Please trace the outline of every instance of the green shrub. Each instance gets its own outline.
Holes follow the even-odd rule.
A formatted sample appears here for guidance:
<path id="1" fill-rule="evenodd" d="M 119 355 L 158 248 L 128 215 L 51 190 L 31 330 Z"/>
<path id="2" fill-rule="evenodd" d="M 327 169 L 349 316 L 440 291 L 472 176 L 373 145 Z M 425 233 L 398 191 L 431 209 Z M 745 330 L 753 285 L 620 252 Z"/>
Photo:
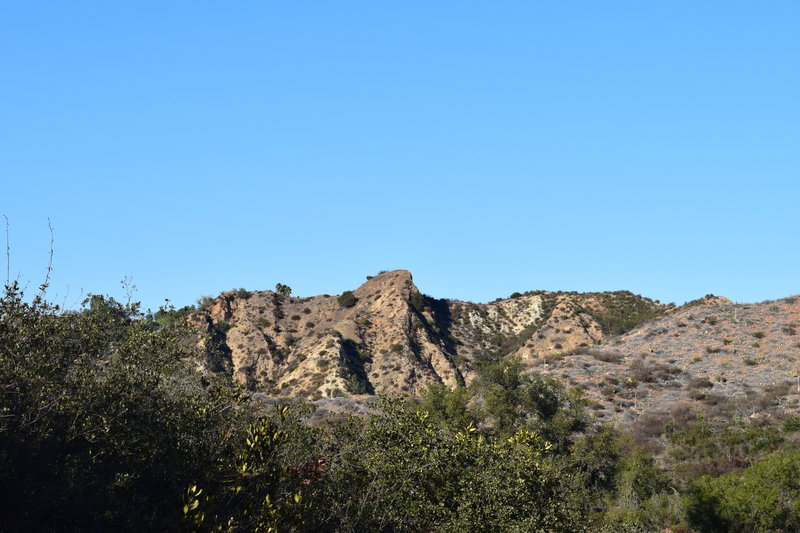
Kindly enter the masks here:
<path id="1" fill-rule="evenodd" d="M 426 301 L 426 297 L 418 291 L 415 291 L 411 294 L 409 303 L 417 312 L 422 313 L 427 305 Z"/>
<path id="2" fill-rule="evenodd" d="M 210 296 L 201 296 L 197 301 L 197 306 L 199 311 L 207 311 L 213 303 L 215 299 Z"/>
<path id="3" fill-rule="evenodd" d="M 337 495 L 326 502 L 330 530 L 361 531 L 546 531 L 553 533 L 583 531 L 586 518 L 575 476 L 559 471 L 550 460 L 550 445 L 534 432 L 519 431 L 507 439 L 480 439 L 474 427 L 455 430 L 440 427 L 432 421 L 429 414 L 402 406 L 399 402 L 384 402 L 381 407 L 382 416 L 372 417 L 364 423 L 352 420 L 331 436 L 326 457 L 341 468 L 330 472 L 327 481 L 332 484 L 331 495 L 348 494 L 347 499 Z"/>
<path id="4" fill-rule="evenodd" d="M 222 438 L 226 433 L 237 434 L 244 412 L 227 412 L 240 393 L 215 381 L 206 389 L 187 358 L 197 355 L 192 344 L 184 342 L 191 331 L 183 320 L 170 324 L 157 324 L 138 313 L 138 305 L 123 305 L 110 298 L 92 295 L 80 311 L 66 313 L 38 298 L 27 304 L 19 290 L 12 286 L 0 300 L 0 485 L 0 521 L 6 531 L 155 530 L 177 530 L 180 513 L 176 505 L 191 480 L 209 480 L 221 475 L 217 459 L 229 445 Z"/>
<path id="5" fill-rule="evenodd" d="M 346 291 L 340 295 L 337 299 L 339 305 L 343 307 L 348 308 L 355 306 L 358 300 L 352 291 Z"/>
<path id="6" fill-rule="evenodd" d="M 248 299 L 252 296 L 252 293 L 243 288 L 240 288 L 236 290 L 234 294 L 236 298 L 247 300 Z"/>
<path id="7" fill-rule="evenodd" d="M 800 531 L 800 449 L 790 449 L 771 454 L 741 473 L 726 474 L 714 479 L 707 476 L 696 483 L 690 497 L 688 515 L 693 525 L 702 531 L 738 533 Z"/>

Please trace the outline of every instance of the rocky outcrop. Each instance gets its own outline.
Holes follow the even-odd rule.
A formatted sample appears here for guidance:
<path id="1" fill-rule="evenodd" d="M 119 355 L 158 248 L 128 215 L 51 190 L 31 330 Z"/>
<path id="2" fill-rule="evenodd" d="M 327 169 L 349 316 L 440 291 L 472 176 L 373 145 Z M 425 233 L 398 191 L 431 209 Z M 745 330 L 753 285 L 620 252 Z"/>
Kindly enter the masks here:
<path id="1" fill-rule="evenodd" d="M 668 308 L 629 293 L 606 293 L 594 294 L 531 292 L 485 304 L 436 299 L 420 294 L 408 270 L 379 273 L 345 297 L 324 295 L 307 298 L 290 297 L 270 291 L 229 291 L 207 303 L 193 318 L 202 333 L 208 368 L 226 372 L 249 388 L 273 394 L 314 398 L 379 393 L 413 395 L 436 383 L 452 387 L 472 381 L 477 360 L 516 356 L 530 364 L 602 341 L 609 331 L 601 319 L 617 300 L 610 294 L 629 299 L 651 311 L 660 312 Z"/>
<path id="2" fill-rule="evenodd" d="M 207 369 L 226 373 L 249 388 L 267 395 L 315 399 L 376 394 L 417 396 L 433 383 L 452 387 L 472 382 L 482 361 L 518 357 L 530 370 L 553 376 L 567 386 L 581 387 L 598 416 L 628 423 L 643 415 L 661 416 L 678 408 L 689 408 L 741 398 L 745 406 L 760 401 L 798 410 L 800 399 L 800 300 L 793 298 L 757 304 L 735 304 L 725 298 L 709 295 L 676 308 L 625 291 L 596 293 L 533 291 L 485 304 L 437 299 L 421 294 L 406 270 L 379 273 L 345 297 L 324 295 L 301 299 L 271 292 L 229 291 L 206 303 L 192 318 L 200 331 Z"/>
<path id="3" fill-rule="evenodd" d="M 376 392 L 395 394 L 412 394 L 430 384 L 457 385 L 465 380 L 435 323 L 434 314 L 413 303 L 422 299 L 408 271 L 399 270 L 379 274 L 354 291 L 352 302 L 328 295 L 300 299 L 271 292 L 230 291 L 222 294 L 196 315 L 195 321 L 205 333 L 204 344 L 215 338 L 224 338 L 222 353 L 210 353 L 209 358 L 229 359 L 227 366 L 235 379 L 253 388 L 280 394 L 307 397 L 334 397 L 346 394 L 370 394 Z"/>

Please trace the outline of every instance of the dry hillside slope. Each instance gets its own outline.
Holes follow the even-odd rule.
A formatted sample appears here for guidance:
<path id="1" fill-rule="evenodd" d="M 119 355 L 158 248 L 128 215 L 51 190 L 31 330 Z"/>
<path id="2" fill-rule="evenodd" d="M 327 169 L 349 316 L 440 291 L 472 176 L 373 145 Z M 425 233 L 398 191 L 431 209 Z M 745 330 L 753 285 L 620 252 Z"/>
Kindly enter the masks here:
<path id="1" fill-rule="evenodd" d="M 201 329 L 209 369 L 226 372 L 252 389 L 275 395 L 315 398 L 379 393 L 417 395 L 430 384 L 456 385 L 469 383 L 474 377 L 475 360 L 516 356 L 533 367 L 575 351 L 590 348 L 643 322 L 669 312 L 674 308 L 628 292 L 592 293 L 530 292 L 484 304 L 431 298 L 420 293 L 407 270 L 378 273 L 349 295 L 300 298 L 281 295 L 271 291 L 228 291 L 202 306 L 193 318 Z"/>
<path id="2" fill-rule="evenodd" d="M 738 416 L 752 417 L 774 409 L 797 412 L 800 399 L 800 335 L 800 302 L 795 296 L 780 300 L 755 304 L 735 304 L 723 298 L 707 298 L 689 304 L 603 344 L 565 356 L 542 361 L 535 370 L 558 377 L 571 385 L 583 387 L 596 402 L 595 407 L 601 416 L 631 421 L 643 414 L 658 418 L 678 412 L 713 412 L 715 406 L 737 402 Z"/>
<path id="3" fill-rule="evenodd" d="M 796 411 L 800 397 L 800 304 L 796 298 L 753 304 L 735 304 L 724 298 L 709 296 L 678 308 L 626 292 L 586 293 L 533 291 L 485 304 L 431 298 L 420 293 L 407 270 L 376 274 L 349 295 L 297 298 L 266 291 L 229 291 L 206 303 L 192 318 L 201 330 L 208 369 L 228 373 L 236 380 L 267 395 L 314 399 L 377 394 L 418 395 L 430 384 L 467 385 L 475 378 L 476 362 L 517 356 L 530 370 L 553 376 L 569 386 L 583 387 L 599 417 L 629 423 L 644 415 L 662 419 L 678 412 L 704 412 L 735 400 L 743 417 L 778 409 Z"/>

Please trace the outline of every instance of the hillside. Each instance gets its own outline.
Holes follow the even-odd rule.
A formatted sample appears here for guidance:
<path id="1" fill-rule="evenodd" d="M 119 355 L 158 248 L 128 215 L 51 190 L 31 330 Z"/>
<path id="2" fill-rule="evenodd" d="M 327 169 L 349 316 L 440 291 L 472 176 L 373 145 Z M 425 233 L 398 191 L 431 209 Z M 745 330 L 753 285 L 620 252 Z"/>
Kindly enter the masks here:
<path id="1" fill-rule="evenodd" d="M 351 302 L 328 294 L 304 299 L 286 296 L 270 291 L 229 291 L 205 303 L 193 318 L 205 334 L 204 343 L 210 368 L 229 372 L 237 380 L 253 388 L 287 395 L 307 397 L 362 393 L 416 394 L 430 384 L 444 384 L 452 387 L 470 382 L 474 376 L 474 365 L 477 360 L 516 356 L 534 366 L 539 360 L 600 343 L 609 336 L 672 308 L 629 293 L 552 293 L 541 291 L 519 294 L 487 304 L 435 299 L 421 294 L 407 271 L 399 270 L 373 276 L 353 292 Z"/>
<path id="2" fill-rule="evenodd" d="M 229 291 L 205 303 L 192 318 L 203 333 L 207 367 L 227 373 L 250 389 L 273 395 L 314 399 L 383 393 L 394 395 L 420 395 L 430 384 L 469 385 L 480 362 L 516 356 L 531 370 L 558 378 L 567 385 L 583 387 L 598 417 L 629 421 L 643 414 L 663 415 L 679 407 L 712 406 L 724 399 L 766 397 L 781 406 L 797 406 L 797 388 L 786 385 L 800 373 L 800 350 L 796 328 L 800 320 L 800 306 L 794 298 L 758 304 L 735 304 L 724 298 L 708 296 L 678 308 L 626 292 L 590 293 L 532 291 L 483 304 L 433 298 L 420 293 L 407 270 L 379 273 L 345 296 L 323 295 L 303 299 L 266 291 Z"/>
<path id="3" fill-rule="evenodd" d="M 735 400 L 741 416 L 750 416 L 772 407 L 797 410 L 800 393 L 797 376 L 800 371 L 800 346 L 797 327 L 800 322 L 800 304 L 795 297 L 754 304 L 735 304 L 725 299 L 715 298 L 702 299 L 684 306 L 598 346 L 544 362 L 537 368 L 540 372 L 556 376 L 575 386 L 582 386 L 597 402 L 596 409 L 601 416 L 631 420 L 642 413 L 659 417 L 680 410 L 713 411 L 715 406 Z"/>
<path id="4" fill-rule="evenodd" d="M 203 300 L 200 309 L 166 309 L 144 316 L 137 306 L 94 295 L 79 312 L 66 312 L 38 297 L 27 303 L 16 283 L 0 301 L 0 374 L 3 384 L 0 450 L 3 501 L 0 517 L 10 531 L 141 530 L 256 530 L 264 524 L 276 530 L 335 531 L 444 531 L 477 529 L 571 531 L 800 531 L 797 507 L 800 430 L 796 325 L 800 310 L 795 298 L 742 306 L 712 295 L 678 308 L 625 292 L 579 294 L 532 292 L 485 304 L 432 299 L 419 293 L 407 271 L 376 275 L 352 293 L 301 299 L 284 294 L 239 290 Z M 230 376 L 253 392 L 231 384 Z"/>

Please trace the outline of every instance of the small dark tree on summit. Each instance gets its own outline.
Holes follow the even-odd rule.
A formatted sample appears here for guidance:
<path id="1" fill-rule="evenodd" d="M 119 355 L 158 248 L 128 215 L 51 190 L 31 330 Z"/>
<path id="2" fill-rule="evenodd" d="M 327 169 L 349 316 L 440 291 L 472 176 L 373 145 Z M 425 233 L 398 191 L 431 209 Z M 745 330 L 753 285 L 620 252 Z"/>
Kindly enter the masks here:
<path id="1" fill-rule="evenodd" d="M 275 287 L 275 291 L 279 294 L 287 297 L 291 295 L 292 289 L 287 285 L 281 283 L 277 283 Z"/>

